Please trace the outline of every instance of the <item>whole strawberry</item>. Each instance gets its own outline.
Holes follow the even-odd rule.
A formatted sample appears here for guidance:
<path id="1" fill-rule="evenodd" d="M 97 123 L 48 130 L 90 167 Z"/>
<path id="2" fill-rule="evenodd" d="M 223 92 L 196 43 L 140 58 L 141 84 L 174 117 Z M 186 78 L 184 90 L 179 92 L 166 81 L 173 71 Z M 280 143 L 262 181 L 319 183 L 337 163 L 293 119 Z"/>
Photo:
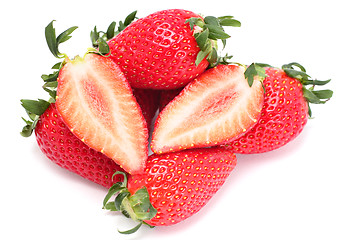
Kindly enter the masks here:
<path id="1" fill-rule="evenodd" d="M 313 89 L 315 85 L 325 85 L 328 81 L 311 80 L 304 67 L 297 63 L 292 63 L 283 65 L 282 69 L 271 67 L 261 68 L 265 65 L 252 64 L 247 70 L 246 75 L 249 79 L 250 70 L 254 70 L 251 72 L 265 72 L 263 83 L 265 90 L 265 99 L 260 118 L 255 126 L 241 137 L 233 141 L 226 144 L 224 147 L 237 153 L 260 153 L 270 151 L 279 148 L 296 138 L 302 131 L 307 122 L 309 116 L 311 116 L 311 111 L 309 107 L 309 103 L 313 103 L 317 104 L 324 103 L 332 97 L 332 90 L 320 90 L 316 91 Z M 306 89 L 307 84 L 312 87 Z M 294 69 L 299 67 L 299 70 Z"/>
<path id="2" fill-rule="evenodd" d="M 37 141 L 39 147 L 46 157 L 56 164 L 77 174 L 91 181 L 101 185 L 107 188 L 111 187 L 113 183 L 111 178 L 114 172 L 119 171 L 125 171 L 111 159 L 107 157 L 103 154 L 94 150 L 89 147 L 73 134 L 67 127 L 62 120 L 57 111 L 54 102 L 48 108 L 40 117 L 35 128 L 35 134 Z M 122 176 L 118 175 L 113 180 L 115 182 L 122 179 Z"/>
<path id="3" fill-rule="evenodd" d="M 216 18 L 212 17 L 203 18 L 199 15 L 192 12 L 180 9 L 171 9 L 157 12 L 133 22 L 127 26 L 124 30 L 112 39 L 108 41 L 111 57 L 121 68 L 133 88 L 175 89 L 185 85 L 205 70 L 210 63 L 212 64 L 217 61 L 217 57 L 215 40 L 220 39 L 224 41 L 229 37 L 223 30 L 222 26 L 240 26 L 239 22 L 229 17 Z"/>
<path id="4" fill-rule="evenodd" d="M 130 176 L 127 183 L 115 183 L 104 200 L 104 208 L 109 210 L 116 211 L 120 210 L 125 215 L 141 223 L 131 231 L 123 232 L 124 233 L 131 233 L 137 230 L 143 222 L 151 226 L 166 226 L 178 223 L 193 215 L 201 209 L 212 197 L 224 183 L 226 179 L 234 168 L 236 164 L 236 157 L 232 152 L 218 148 L 206 149 L 194 149 L 173 153 L 158 155 L 151 155 L 148 159 L 144 174 Z M 111 197 L 119 192 L 114 202 L 108 202 Z"/>

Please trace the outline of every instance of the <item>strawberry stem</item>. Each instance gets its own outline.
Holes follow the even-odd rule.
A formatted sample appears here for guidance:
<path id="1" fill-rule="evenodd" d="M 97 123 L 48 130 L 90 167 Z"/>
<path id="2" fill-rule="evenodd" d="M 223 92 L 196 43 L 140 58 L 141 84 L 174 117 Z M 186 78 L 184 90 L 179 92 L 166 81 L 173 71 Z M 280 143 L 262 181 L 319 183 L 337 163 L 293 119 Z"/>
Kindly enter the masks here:
<path id="1" fill-rule="evenodd" d="M 123 182 L 118 182 L 113 185 L 109 190 L 103 201 L 103 209 L 114 211 L 121 211 L 123 215 L 136 221 L 140 223 L 137 226 L 129 230 L 125 231 L 117 231 L 123 234 L 130 234 L 135 232 L 144 224 L 153 227 L 143 221 L 152 219 L 156 215 L 157 211 L 152 205 L 149 198 L 149 194 L 145 186 L 141 188 L 132 195 L 127 188 L 127 177 L 125 173 L 118 171 L 112 176 L 112 180 L 115 175 L 122 174 L 124 178 Z M 116 196 L 114 201 L 109 201 L 115 194 Z"/>
<path id="2" fill-rule="evenodd" d="M 188 19 L 185 23 L 189 23 L 190 27 L 194 32 L 194 36 L 200 49 L 200 50 L 197 56 L 195 64 L 199 65 L 202 60 L 206 58 L 210 64 L 210 68 L 216 66 L 219 62 L 220 58 L 218 58 L 217 49 L 217 40 L 221 40 L 223 44 L 224 49 L 226 45 L 226 39 L 231 37 L 224 30 L 223 26 L 241 27 L 241 23 L 233 18 L 232 16 L 225 16 L 217 18 L 212 16 L 208 16 L 203 19 L 194 17 Z"/>
<path id="3" fill-rule="evenodd" d="M 310 103 L 315 104 L 323 104 L 330 100 L 333 95 L 333 91 L 328 89 L 324 90 L 314 90 L 314 86 L 323 86 L 330 82 L 332 79 L 321 81 L 323 80 L 313 80 L 306 72 L 305 67 L 300 64 L 296 62 L 290 62 L 292 63 L 282 65 L 282 70 L 290 77 L 299 80 L 303 87 L 303 97 L 308 101 L 309 116 L 312 117 L 312 112 L 310 107 Z M 252 63 L 246 70 L 244 74 L 250 86 L 251 86 L 255 76 L 260 77 L 262 81 L 266 76 L 264 67 L 272 67 L 271 65 L 262 63 Z"/>
<path id="4" fill-rule="evenodd" d="M 310 107 L 310 103 L 315 104 L 323 104 L 330 100 L 333 94 L 333 91 L 328 89 L 315 91 L 314 88 L 316 86 L 321 86 L 325 85 L 331 81 L 331 79 L 322 81 L 318 80 L 314 80 L 310 79 L 311 77 L 306 73 L 306 69 L 300 64 L 295 62 L 291 62 L 293 63 L 286 64 L 282 66 L 282 68 L 287 75 L 300 81 L 300 82 L 303 86 L 303 92 L 304 98 L 308 101 L 309 116 L 312 117 L 312 112 Z M 306 87 L 309 86 L 311 87 Z"/>

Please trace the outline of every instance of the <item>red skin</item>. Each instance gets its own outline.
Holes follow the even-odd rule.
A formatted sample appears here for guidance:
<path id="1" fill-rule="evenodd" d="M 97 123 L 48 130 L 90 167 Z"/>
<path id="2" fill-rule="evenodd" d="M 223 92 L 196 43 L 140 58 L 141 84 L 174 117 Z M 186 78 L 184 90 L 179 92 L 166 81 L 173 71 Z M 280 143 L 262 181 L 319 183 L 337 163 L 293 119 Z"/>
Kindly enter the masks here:
<path id="1" fill-rule="evenodd" d="M 179 9 L 171 9 L 154 13 L 144 18 L 139 19 L 132 23 L 119 34 L 108 42 L 111 52 L 111 57 L 121 68 L 133 88 L 173 89 L 183 87 L 207 68 L 208 64 L 206 58 L 197 66 L 195 66 L 196 56 L 200 50 L 193 35 L 193 31 L 185 21 L 192 17 L 201 17 L 193 12 Z"/>
<path id="2" fill-rule="evenodd" d="M 151 225 L 158 226 L 164 226 L 176 224 L 195 214 L 208 202 L 224 183 L 226 179 L 234 168 L 236 164 L 236 157 L 232 152 L 218 148 L 212 148 L 210 149 L 195 149 L 178 152 L 159 155 L 154 154 L 149 156 L 145 170 L 145 174 L 130 176 L 128 183 L 128 190 L 132 193 L 145 186 L 149 192 L 151 204 L 158 210 L 156 216 L 146 222 Z"/>
<path id="3" fill-rule="evenodd" d="M 125 171 L 117 165 L 114 161 L 103 154 L 92 149 L 75 136 L 66 126 L 59 115 L 56 109 L 55 104 L 51 104 L 47 110 L 41 115 L 39 120 L 35 129 L 35 133 L 38 145 L 41 150 L 50 160 L 63 168 L 67 169 L 93 182 L 108 188 L 112 186 L 114 182 L 122 181 L 122 175 L 116 175 L 113 182 L 111 178 L 116 171 Z"/>
<path id="4" fill-rule="evenodd" d="M 283 70 L 274 68 L 266 68 L 266 77 L 263 82 L 266 91 L 265 96 L 265 102 L 262 110 L 261 117 L 253 128 L 238 139 L 231 142 L 225 145 L 226 148 L 234 152 L 247 154 L 252 153 L 261 153 L 277 149 L 291 141 L 300 134 L 307 122 L 308 118 L 308 104 L 306 100 L 303 96 L 302 85 L 298 80 L 287 76 Z"/>

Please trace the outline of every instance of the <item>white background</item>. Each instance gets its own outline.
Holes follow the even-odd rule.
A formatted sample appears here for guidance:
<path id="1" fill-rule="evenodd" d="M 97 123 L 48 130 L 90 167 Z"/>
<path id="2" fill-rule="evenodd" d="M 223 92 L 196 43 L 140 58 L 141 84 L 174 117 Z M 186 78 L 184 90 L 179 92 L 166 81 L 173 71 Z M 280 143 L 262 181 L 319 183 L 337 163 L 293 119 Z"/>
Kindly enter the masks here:
<path id="1" fill-rule="evenodd" d="M 21 1 L 3 2 L 0 18 L 1 30 L 1 88 L 0 92 L 2 140 L 1 146 L 0 182 L 1 186 L 0 209 L 1 226 L 0 239 L 47 239 L 51 240 L 60 239 L 206 239 L 217 237 L 234 240 L 257 239 L 327 239 L 334 240 L 343 239 L 343 204 L 342 190 L 343 186 L 342 127 L 342 43 L 342 29 L 341 4 L 336 0 L 317 1 L 231 0 L 206 2 L 178 0 L 168 1 L 64 1 Z M 276 66 L 295 61 L 304 65 L 311 76 L 323 80 L 331 78 L 332 82 L 327 86 L 334 90 L 334 97 L 327 104 L 313 107 L 314 119 L 310 120 L 300 136 L 282 149 L 260 155 L 238 156 L 237 167 L 223 187 L 211 201 L 195 216 L 175 226 L 150 229 L 143 227 L 140 232 L 130 236 L 123 236 L 117 233 L 118 228 L 124 230 L 134 225 L 122 216 L 108 213 L 101 208 L 106 189 L 81 178 L 55 165 L 42 155 L 33 137 L 26 139 L 18 134 L 25 123 L 19 118 L 26 115 L 19 102 L 21 98 L 33 99 L 49 97 L 41 88 L 41 74 L 50 72 L 50 67 L 58 61 L 49 53 L 44 36 L 44 27 L 54 19 L 57 34 L 74 25 L 80 26 L 73 34 L 72 39 L 62 45 L 60 50 L 70 56 L 83 55 L 90 44 L 89 33 L 95 25 L 104 31 L 112 20 L 120 20 L 134 10 L 138 10 L 138 17 L 143 17 L 150 13 L 167 8 L 182 8 L 206 15 L 222 16 L 232 15 L 243 23 L 240 29 L 227 28 L 228 33 L 233 37 L 228 41 L 228 51 L 234 55 L 234 61 L 248 64 L 252 62 L 266 62 Z"/>

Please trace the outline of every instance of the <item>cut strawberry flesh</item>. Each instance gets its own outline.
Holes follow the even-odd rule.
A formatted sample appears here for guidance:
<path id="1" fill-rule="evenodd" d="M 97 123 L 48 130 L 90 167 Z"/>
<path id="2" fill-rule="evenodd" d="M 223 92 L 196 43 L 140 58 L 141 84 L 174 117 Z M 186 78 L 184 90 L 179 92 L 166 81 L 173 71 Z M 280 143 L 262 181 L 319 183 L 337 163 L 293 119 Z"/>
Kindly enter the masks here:
<path id="1" fill-rule="evenodd" d="M 263 106 L 264 94 L 261 82 L 256 79 L 250 88 L 244 76 L 244 68 L 236 65 L 220 65 L 216 67 L 208 70 L 192 82 L 172 101 L 167 105 L 157 118 L 152 138 L 151 149 L 156 153 L 161 153 L 181 150 L 191 148 L 212 146 L 235 139 L 254 126 L 259 118 Z"/>
<path id="2" fill-rule="evenodd" d="M 112 159 L 124 169 L 131 173 L 135 173 L 143 171 L 148 154 L 148 133 L 147 126 L 139 106 L 134 97 L 131 88 L 123 74 L 117 65 L 110 59 L 93 54 L 87 54 L 84 58 L 76 57 L 74 60 L 68 61 L 61 71 L 58 80 L 58 84 L 56 106 L 63 120 L 73 133 L 90 147 L 105 154 Z"/>

